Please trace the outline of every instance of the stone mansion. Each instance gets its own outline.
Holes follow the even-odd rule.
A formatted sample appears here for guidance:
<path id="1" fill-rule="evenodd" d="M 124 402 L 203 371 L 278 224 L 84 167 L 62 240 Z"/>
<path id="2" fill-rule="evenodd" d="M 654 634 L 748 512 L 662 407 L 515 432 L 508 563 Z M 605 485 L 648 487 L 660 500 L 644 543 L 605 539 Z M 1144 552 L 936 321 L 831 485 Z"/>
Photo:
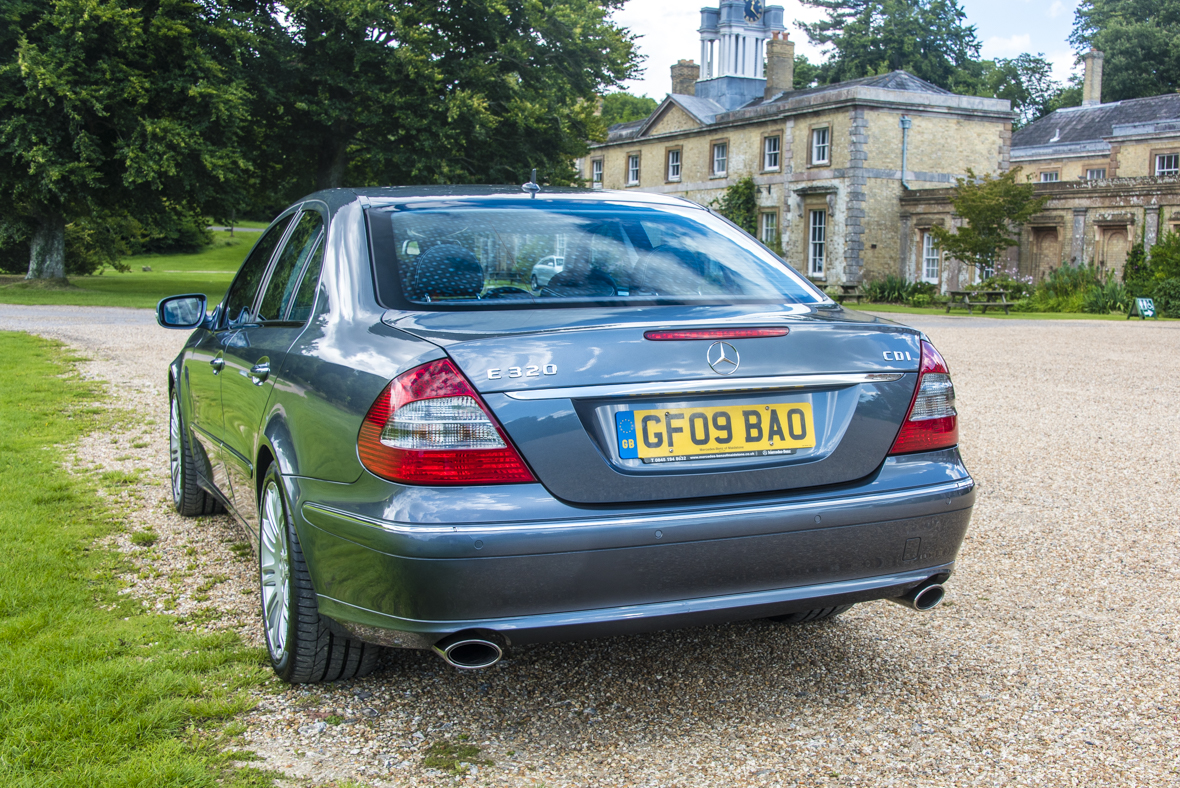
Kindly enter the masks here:
<path id="1" fill-rule="evenodd" d="M 1057 111 L 1013 133 L 1009 101 L 954 94 L 902 71 L 813 88 L 793 90 L 794 44 L 786 37 L 782 8 L 722 0 L 719 7 L 701 10 L 700 64 L 684 59 L 672 67 L 672 91 L 646 119 L 611 127 L 606 142 L 592 144 L 590 154 L 579 162 L 583 177 L 596 188 L 629 189 L 677 194 L 706 205 L 743 177 L 753 177 L 760 209 L 758 234 L 771 248 L 779 244 L 787 262 L 822 284 L 854 283 L 891 274 L 937 283 L 943 291 L 969 285 L 978 276 L 971 268 L 942 257 L 929 231 L 934 225 L 953 226 L 960 222 L 947 201 L 956 176 L 1000 172 L 1019 164 L 1050 199 L 1045 211 L 1020 230 L 1020 246 L 1010 251 L 1010 266 L 1036 277 L 1070 259 L 1121 269 L 1129 245 L 1139 238 L 1153 243 L 1161 227 L 1180 223 L 1180 95 L 1101 104 L 1101 52 L 1086 56 L 1085 105 Z"/>

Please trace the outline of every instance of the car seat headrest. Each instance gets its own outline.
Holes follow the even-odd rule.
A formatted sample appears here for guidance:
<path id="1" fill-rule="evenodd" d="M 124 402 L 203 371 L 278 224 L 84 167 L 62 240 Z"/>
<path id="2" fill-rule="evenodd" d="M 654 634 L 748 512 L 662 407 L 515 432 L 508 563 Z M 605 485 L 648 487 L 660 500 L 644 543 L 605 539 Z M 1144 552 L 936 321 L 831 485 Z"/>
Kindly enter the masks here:
<path id="1" fill-rule="evenodd" d="M 478 298 L 483 288 L 483 272 L 478 260 L 471 251 L 457 244 L 442 244 L 431 248 L 419 256 L 413 265 L 412 288 L 414 297 L 441 298 Z"/>

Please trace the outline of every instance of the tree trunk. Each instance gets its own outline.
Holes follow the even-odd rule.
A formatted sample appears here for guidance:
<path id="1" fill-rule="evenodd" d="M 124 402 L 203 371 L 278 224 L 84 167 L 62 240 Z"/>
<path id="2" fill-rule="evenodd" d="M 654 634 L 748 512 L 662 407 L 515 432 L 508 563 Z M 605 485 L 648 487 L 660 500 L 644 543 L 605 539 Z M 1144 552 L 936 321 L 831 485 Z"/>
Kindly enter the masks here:
<path id="1" fill-rule="evenodd" d="M 344 186 L 348 161 L 347 156 L 348 139 L 346 134 L 334 127 L 329 138 L 324 142 L 320 149 L 317 170 L 317 189 L 339 188 Z"/>
<path id="2" fill-rule="evenodd" d="M 39 217 L 38 224 L 30 244 L 30 260 L 28 273 L 25 279 L 59 279 L 65 277 L 64 259 L 65 247 L 65 218 L 58 212 Z"/>

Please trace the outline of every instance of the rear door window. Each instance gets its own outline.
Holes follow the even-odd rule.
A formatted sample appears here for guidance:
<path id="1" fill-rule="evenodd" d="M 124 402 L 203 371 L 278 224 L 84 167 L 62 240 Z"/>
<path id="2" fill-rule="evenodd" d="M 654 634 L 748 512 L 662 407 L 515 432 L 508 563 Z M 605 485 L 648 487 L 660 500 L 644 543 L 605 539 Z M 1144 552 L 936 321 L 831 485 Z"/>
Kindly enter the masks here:
<path id="1" fill-rule="evenodd" d="M 295 296 L 302 272 L 320 244 L 324 223 L 322 216 L 318 211 L 310 210 L 302 213 L 277 258 L 258 309 L 258 321 L 263 324 L 284 321 Z"/>
<path id="2" fill-rule="evenodd" d="M 268 264 L 285 231 L 291 217 L 285 217 L 266 231 L 252 250 L 236 276 L 228 291 L 224 301 L 225 305 L 226 325 L 232 328 L 255 322 L 253 308 L 257 294 L 265 276 Z"/>

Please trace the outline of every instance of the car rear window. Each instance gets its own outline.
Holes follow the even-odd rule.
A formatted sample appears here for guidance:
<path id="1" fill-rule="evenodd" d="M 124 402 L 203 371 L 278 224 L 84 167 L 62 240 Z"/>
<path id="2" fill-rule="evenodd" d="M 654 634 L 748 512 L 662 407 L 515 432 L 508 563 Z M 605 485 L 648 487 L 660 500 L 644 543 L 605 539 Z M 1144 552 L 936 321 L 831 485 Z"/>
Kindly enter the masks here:
<path id="1" fill-rule="evenodd" d="M 470 309 L 516 307 L 567 307 L 585 303 L 626 306 L 645 301 L 656 303 L 819 303 L 825 297 L 773 253 L 742 232 L 704 210 L 599 203 L 569 206 L 530 202 L 523 205 L 433 205 L 370 209 L 369 218 L 378 295 L 387 307 L 425 309 Z"/>

